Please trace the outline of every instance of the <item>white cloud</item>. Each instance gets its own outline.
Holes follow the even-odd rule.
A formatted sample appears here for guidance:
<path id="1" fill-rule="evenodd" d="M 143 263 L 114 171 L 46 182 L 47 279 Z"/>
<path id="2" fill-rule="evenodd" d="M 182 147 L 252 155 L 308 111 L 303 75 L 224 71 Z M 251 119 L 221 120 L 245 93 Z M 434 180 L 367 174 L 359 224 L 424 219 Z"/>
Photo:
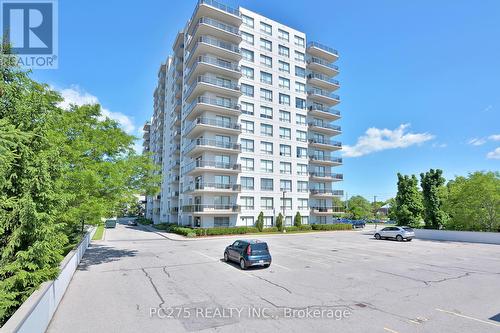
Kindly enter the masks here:
<path id="1" fill-rule="evenodd" d="M 487 140 L 483 138 L 471 138 L 468 142 L 468 144 L 475 146 L 479 146 L 485 144 Z"/>
<path id="2" fill-rule="evenodd" d="M 405 148 L 410 146 L 428 141 L 434 138 L 434 136 L 428 133 L 405 133 L 410 124 L 402 124 L 394 130 L 386 129 L 370 128 L 366 130 L 365 135 L 359 137 L 355 145 L 351 146 L 347 145 L 343 147 L 343 155 L 346 157 L 357 157 L 388 149 Z"/>
<path id="3" fill-rule="evenodd" d="M 494 141 L 500 141 L 500 134 L 496 134 L 489 136 L 488 139 Z"/>
<path id="4" fill-rule="evenodd" d="M 77 86 L 73 85 L 69 88 L 59 90 L 60 94 L 65 100 L 58 105 L 65 109 L 69 109 L 69 106 L 72 104 L 80 106 L 86 104 L 96 104 L 100 102 L 97 97 L 88 93 Z M 132 134 L 138 129 L 134 124 L 132 119 L 126 115 L 122 113 L 118 112 L 113 112 L 103 107 L 102 106 L 101 111 L 103 116 L 114 120 L 118 122 L 121 126 L 127 133 Z"/>
<path id="5" fill-rule="evenodd" d="M 486 157 L 489 159 L 500 159 L 500 147 L 497 147 L 496 149 L 492 151 L 487 153 Z"/>
<path id="6" fill-rule="evenodd" d="M 433 143 L 432 146 L 434 148 L 446 148 L 448 145 L 445 143 Z"/>

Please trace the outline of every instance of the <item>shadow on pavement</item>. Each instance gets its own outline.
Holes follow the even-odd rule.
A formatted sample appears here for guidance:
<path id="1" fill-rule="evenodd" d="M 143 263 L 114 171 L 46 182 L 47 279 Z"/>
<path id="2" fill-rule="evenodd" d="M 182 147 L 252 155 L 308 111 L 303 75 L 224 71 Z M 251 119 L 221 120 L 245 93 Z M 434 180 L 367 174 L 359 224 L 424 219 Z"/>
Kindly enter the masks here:
<path id="1" fill-rule="evenodd" d="M 85 253 L 77 269 L 80 270 L 87 270 L 91 266 L 115 261 L 119 260 L 124 257 L 132 257 L 136 256 L 137 252 L 136 250 L 117 249 L 112 247 L 99 244 L 92 243 Z"/>
<path id="2" fill-rule="evenodd" d="M 231 261 L 226 261 L 222 258 L 221 257 L 220 262 L 227 264 L 227 265 L 239 270 L 241 270 L 241 269 L 238 263 Z M 250 266 L 252 267 L 248 267 L 243 271 L 251 271 L 267 269 L 269 267 L 259 266 Z M 272 267 L 272 264 L 271 265 Z"/>

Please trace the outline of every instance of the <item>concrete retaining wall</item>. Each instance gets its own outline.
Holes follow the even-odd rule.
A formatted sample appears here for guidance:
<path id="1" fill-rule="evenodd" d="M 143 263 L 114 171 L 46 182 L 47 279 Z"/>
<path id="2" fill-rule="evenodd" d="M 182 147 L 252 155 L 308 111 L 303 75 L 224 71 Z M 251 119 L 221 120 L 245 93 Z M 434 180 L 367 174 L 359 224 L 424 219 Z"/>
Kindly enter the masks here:
<path id="1" fill-rule="evenodd" d="M 439 230 L 419 229 L 414 229 L 416 238 L 421 239 L 462 242 L 484 243 L 491 244 L 500 244 L 500 233 L 490 232 L 482 232 L 460 231 Z"/>
<path id="2" fill-rule="evenodd" d="M 0 330 L 3 333 L 11 332 L 28 333 L 43 333 L 48 326 L 71 280 L 73 275 L 91 240 L 97 228 L 93 227 L 86 234 L 76 249 L 69 252 L 61 263 L 60 267 L 61 271 L 56 280 L 43 283 L 21 306 L 5 324 Z"/>

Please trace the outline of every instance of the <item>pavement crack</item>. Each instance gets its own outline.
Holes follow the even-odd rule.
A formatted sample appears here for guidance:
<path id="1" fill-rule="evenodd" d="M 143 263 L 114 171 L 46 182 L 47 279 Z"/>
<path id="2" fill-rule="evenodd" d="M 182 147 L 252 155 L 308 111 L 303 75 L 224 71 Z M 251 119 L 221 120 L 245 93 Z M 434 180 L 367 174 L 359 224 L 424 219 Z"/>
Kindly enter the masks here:
<path id="1" fill-rule="evenodd" d="M 163 266 L 162 271 L 163 269 L 163 271 L 167 276 L 169 279 L 171 277 L 169 272 L 167 272 L 166 267 L 167 266 Z"/>
<path id="2" fill-rule="evenodd" d="M 437 283 L 446 282 L 446 281 L 459 279 L 470 276 L 470 275 L 475 272 L 466 272 L 463 274 L 458 276 L 450 277 L 445 278 L 437 280 L 424 280 L 418 279 L 403 275 L 385 271 L 379 270 L 376 271 L 383 273 L 407 279 L 414 281 L 423 283 L 427 286 L 429 286 L 433 283 Z"/>
<path id="3" fill-rule="evenodd" d="M 255 275 L 251 274 L 255 277 L 256 277 L 261 280 L 268 282 L 268 283 L 280 288 L 286 291 L 291 294 L 293 293 L 287 288 L 283 286 L 269 280 L 265 278 Z"/>
<path id="4" fill-rule="evenodd" d="M 267 299 L 261 296 L 259 296 L 260 299 L 276 308 L 280 309 L 284 308 L 289 309 L 300 310 L 310 308 L 347 308 L 351 310 L 354 309 L 350 306 L 352 305 L 342 304 L 329 305 L 321 304 L 322 305 L 315 304 L 311 304 L 304 306 L 291 307 L 291 306 L 278 305 Z"/>
<path id="5" fill-rule="evenodd" d="M 379 270 L 375 270 L 378 272 L 386 274 L 403 278 L 411 280 L 417 282 L 424 283 L 425 285 L 429 285 L 429 282 L 428 282 L 424 280 L 418 279 L 403 275 L 390 272 Z"/>
<path id="6" fill-rule="evenodd" d="M 158 306 L 160 308 L 165 304 L 165 300 L 164 299 L 160 293 L 152 278 L 143 267 L 141 269 L 150 282 L 154 290 L 161 302 Z"/>

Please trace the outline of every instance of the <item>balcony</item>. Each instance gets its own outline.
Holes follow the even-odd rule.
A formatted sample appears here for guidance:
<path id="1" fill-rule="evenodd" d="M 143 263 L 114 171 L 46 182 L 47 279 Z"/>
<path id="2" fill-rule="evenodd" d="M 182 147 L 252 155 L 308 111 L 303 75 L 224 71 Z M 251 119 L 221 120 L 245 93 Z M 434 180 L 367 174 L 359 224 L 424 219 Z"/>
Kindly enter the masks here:
<path id="1" fill-rule="evenodd" d="M 326 172 L 310 172 L 309 174 L 311 179 L 325 180 L 328 181 L 339 181 L 343 180 L 343 174 L 334 173 Z"/>
<path id="2" fill-rule="evenodd" d="M 196 40 L 200 37 L 204 35 L 208 35 L 213 36 L 219 39 L 227 41 L 232 43 L 239 44 L 242 40 L 240 32 L 238 27 L 222 22 L 218 20 L 206 17 L 202 17 L 197 21 L 198 23 L 193 27 L 193 31 L 191 34 L 192 38 L 191 41 Z"/>
<path id="3" fill-rule="evenodd" d="M 209 214 L 213 214 L 222 215 L 226 214 L 229 215 L 234 214 L 238 214 L 241 209 L 239 205 L 233 204 L 195 204 L 191 205 L 187 205 L 182 207 L 183 213 L 190 213 L 194 215 Z"/>
<path id="4" fill-rule="evenodd" d="M 343 196 L 343 192 L 342 190 L 322 189 L 310 189 L 310 193 L 311 197 L 328 197 Z"/>
<path id="5" fill-rule="evenodd" d="M 324 45 L 317 42 L 308 42 L 307 45 L 306 52 L 311 55 L 317 57 L 324 59 L 327 61 L 331 62 L 336 61 L 339 57 L 338 51 L 330 47 Z"/>
<path id="6" fill-rule="evenodd" d="M 208 36 L 200 36 L 197 40 L 193 40 L 192 44 L 193 46 L 192 50 L 190 51 L 186 65 L 189 67 L 191 67 L 197 57 L 202 55 L 209 54 L 231 61 L 238 62 L 242 58 L 239 47 L 237 45 Z"/>
<path id="7" fill-rule="evenodd" d="M 200 115 L 204 111 L 213 112 L 219 114 L 233 116 L 238 116 L 241 114 L 240 107 L 237 103 L 223 99 L 217 98 L 212 98 L 204 96 L 199 96 L 185 109 L 184 114 L 187 120 L 193 120 L 196 116 Z"/>
<path id="8" fill-rule="evenodd" d="M 195 176 L 205 172 L 213 172 L 223 174 L 236 174 L 241 172 L 241 164 L 235 164 L 213 161 L 201 160 L 197 160 L 185 167 L 185 174 L 191 176 Z"/>
<path id="9" fill-rule="evenodd" d="M 308 98 L 313 99 L 321 103 L 331 105 L 335 105 L 339 103 L 340 103 L 340 97 L 325 90 L 317 88 L 312 88 L 307 91 Z"/>
<path id="10" fill-rule="evenodd" d="M 192 67 L 187 71 L 185 78 L 188 83 L 191 77 L 197 77 L 208 72 L 209 72 L 215 75 L 220 75 L 234 79 L 238 80 L 242 76 L 240 68 L 237 63 L 233 63 L 228 61 L 221 60 L 214 57 L 208 56 L 200 56 L 195 59 Z"/>
<path id="11" fill-rule="evenodd" d="M 342 165 L 342 158 L 332 156 L 328 155 L 314 155 L 314 154 L 309 156 L 310 162 L 311 163 L 328 166 L 337 166 Z"/>
<path id="12" fill-rule="evenodd" d="M 190 184 L 186 187 L 185 192 L 204 193 L 202 192 L 219 193 L 237 193 L 241 192 L 241 184 L 228 184 L 216 183 L 205 182 L 201 183 Z"/>
<path id="13" fill-rule="evenodd" d="M 342 149 L 342 145 L 341 142 L 333 141 L 325 139 L 319 138 L 310 138 L 308 141 L 310 146 L 330 150 L 338 150 Z"/>
<path id="14" fill-rule="evenodd" d="M 180 144 L 173 144 L 170 148 L 170 153 L 173 154 L 180 154 L 180 148 L 181 148 Z"/>
<path id="15" fill-rule="evenodd" d="M 172 214 L 178 214 L 179 210 L 179 207 L 171 207 L 169 211 L 171 215 Z"/>
<path id="16" fill-rule="evenodd" d="M 198 137 L 205 131 L 215 131 L 220 134 L 237 135 L 241 134 L 241 125 L 237 123 L 215 119 L 216 118 L 197 118 L 185 129 L 185 136 L 190 139 Z"/>
<path id="17" fill-rule="evenodd" d="M 308 125 L 310 129 L 311 130 L 333 136 L 333 135 L 337 135 L 341 134 L 341 128 L 340 126 L 322 122 L 320 121 L 312 121 L 314 122 L 309 122 Z"/>
<path id="18" fill-rule="evenodd" d="M 215 140 L 211 139 L 198 138 L 193 141 L 186 149 L 187 154 L 192 155 L 200 154 L 205 151 L 208 151 L 224 153 L 233 153 L 237 154 L 241 152 L 241 145 L 237 143 L 220 141 Z"/>
<path id="19" fill-rule="evenodd" d="M 318 215 L 330 215 L 336 213 L 344 213 L 345 211 L 344 207 L 333 207 L 317 206 L 313 206 L 311 207 L 310 208 L 311 214 Z"/>
<path id="20" fill-rule="evenodd" d="M 170 177 L 170 183 L 178 183 L 180 179 L 180 176 L 178 175 L 172 175 L 174 176 Z"/>
<path id="21" fill-rule="evenodd" d="M 339 70 L 338 66 L 337 66 L 326 61 L 322 59 L 314 57 L 311 57 L 311 58 L 307 60 L 307 68 L 313 71 L 322 73 L 330 77 L 332 77 L 338 74 Z"/>
<path id="22" fill-rule="evenodd" d="M 323 89 L 332 91 L 336 90 L 340 88 L 340 84 L 338 80 L 333 79 L 323 74 L 317 73 L 310 73 L 307 77 L 307 82 L 312 85 L 317 86 Z"/>
<path id="23" fill-rule="evenodd" d="M 188 88 L 185 94 L 185 99 L 187 103 L 192 102 L 193 98 L 206 92 L 211 92 L 218 95 L 231 96 L 229 97 L 239 98 L 242 94 L 240 90 L 240 86 L 236 83 L 229 80 L 225 80 L 210 76 L 207 75 L 203 76 L 199 76 L 195 82 Z"/>
<path id="24" fill-rule="evenodd" d="M 316 116 L 324 119 L 331 120 L 337 120 L 341 118 L 340 111 L 335 110 L 331 108 L 319 105 L 312 105 L 308 107 L 309 112 L 312 116 Z"/>
<path id="25" fill-rule="evenodd" d="M 220 21 L 226 22 L 229 24 L 237 26 L 241 25 L 242 20 L 240 14 L 239 10 L 230 7 L 222 3 L 212 0 L 199 0 L 197 5 L 193 13 L 191 21 L 196 22 L 199 18 L 204 17 L 211 17 Z"/>

